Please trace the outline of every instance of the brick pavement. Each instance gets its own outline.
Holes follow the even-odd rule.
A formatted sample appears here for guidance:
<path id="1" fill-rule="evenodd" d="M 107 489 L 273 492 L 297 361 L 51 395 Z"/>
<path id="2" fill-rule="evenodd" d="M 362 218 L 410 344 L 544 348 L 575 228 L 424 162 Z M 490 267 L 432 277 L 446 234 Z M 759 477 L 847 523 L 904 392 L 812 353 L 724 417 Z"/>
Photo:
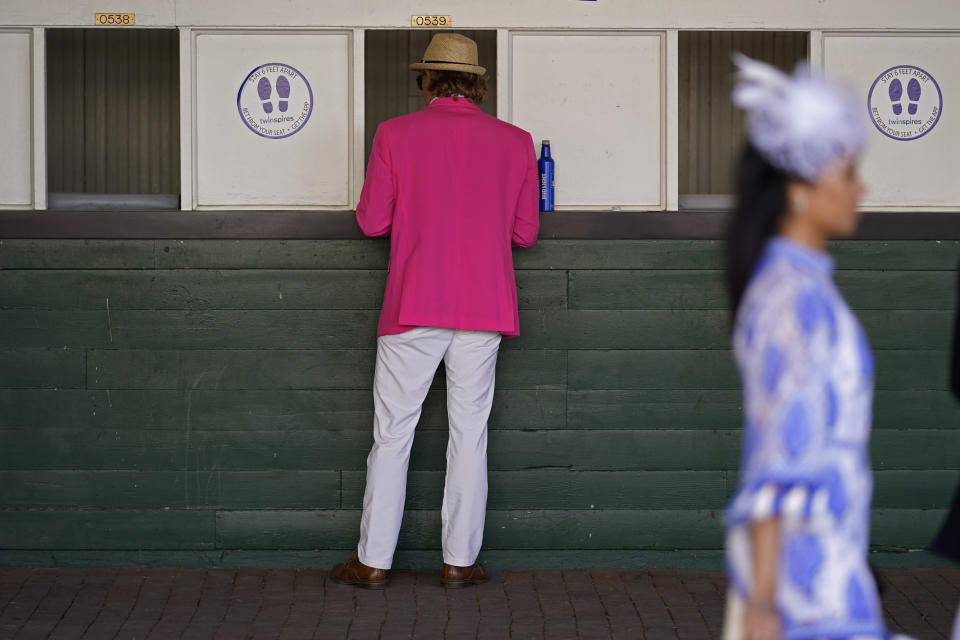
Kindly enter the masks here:
<path id="1" fill-rule="evenodd" d="M 472 589 L 443 590 L 435 573 L 395 572 L 388 590 L 364 591 L 331 583 L 323 571 L 224 569 L 129 568 L 113 569 L 0 568 L 0 638 L 171 639 L 341 639 L 542 638 L 563 640 L 620 638 L 641 640 L 719 638 L 726 582 L 721 574 L 683 571 L 575 570 L 495 573 L 491 582 Z M 885 608 L 891 627 L 922 639 L 947 638 L 960 593 L 960 570 L 908 570 L 886 572 Z"/>

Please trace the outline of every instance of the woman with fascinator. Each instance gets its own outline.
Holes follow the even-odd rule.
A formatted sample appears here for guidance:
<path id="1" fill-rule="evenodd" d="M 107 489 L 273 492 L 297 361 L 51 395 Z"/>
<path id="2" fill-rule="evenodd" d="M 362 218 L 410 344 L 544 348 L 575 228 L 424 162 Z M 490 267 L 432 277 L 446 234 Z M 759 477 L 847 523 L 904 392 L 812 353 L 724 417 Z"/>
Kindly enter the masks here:
<path id="1" fill-rule="evenodd" d="M 868 449 L 870 430 L 874 363 L 865 333 L 834 284 L 832 258 L 825 252 L 828 238 L 851 235 L 857 225 L 857 203 L 864 189 L 857 175 L 857 160 L 866 139 L 866 113 L 824 78 L 801 66 L 792 76 L 744 56 L 735 57 L 740 72 L 733 96 L 735 104 L 746 111 L 748 140 L 740 165 L 738 201 L 728 230 L 726 279 L 734 313 L 734 349 L 744 388 L 744 432 L 741 483 L 726 513 L 728 568 L 731 582 L 724 633 L 725 640 L 820 639 L 880 640 L 891 637 L 885 629 L 877 586 L 867 561 L 872 478 Z"/>

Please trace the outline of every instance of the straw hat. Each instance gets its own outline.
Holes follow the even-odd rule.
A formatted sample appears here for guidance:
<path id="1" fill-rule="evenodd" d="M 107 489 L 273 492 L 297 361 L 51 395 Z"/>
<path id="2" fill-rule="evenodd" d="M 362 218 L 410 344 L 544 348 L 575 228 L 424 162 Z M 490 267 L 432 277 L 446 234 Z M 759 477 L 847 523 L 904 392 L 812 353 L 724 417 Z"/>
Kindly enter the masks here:
<path id="1" fill-rule="evenodd" d="M 485 75 L 486 69 L 478 64 L 478 54 L 476 42 L 468 37 L 455 33 L 442 33 L 434 36 L 425 51 L 421 61 L 410 65 L 410 70 L 423 70 L 427 69 L 456 71 L 480 75 Z"/>

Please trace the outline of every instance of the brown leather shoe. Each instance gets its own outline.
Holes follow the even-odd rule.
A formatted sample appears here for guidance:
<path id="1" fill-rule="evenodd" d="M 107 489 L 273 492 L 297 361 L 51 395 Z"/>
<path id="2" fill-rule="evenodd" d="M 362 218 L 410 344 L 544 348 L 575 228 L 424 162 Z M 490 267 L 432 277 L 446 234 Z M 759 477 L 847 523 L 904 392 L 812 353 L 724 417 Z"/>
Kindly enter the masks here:
<path id="1" fill-rule="evenodd" d="M 383 589 L 388 585 L 387 571 L 368 566 L 360 562 L 356 549 L 350 555 L 345 562 L 334 567 L 330 575 L 331 579 L 339 584 L 350 585 L 361 588 L 370 589 Z"/>
<path id="2" fill-rule="evenodd" d="M 443 585 L 448 588 L 460 588 L 480 584 L 489 580 L 490 576 L 489 571 L 478 562 L 468 567 L 460 567 L 444 563 L 441 574 L 441 581 Z"/>

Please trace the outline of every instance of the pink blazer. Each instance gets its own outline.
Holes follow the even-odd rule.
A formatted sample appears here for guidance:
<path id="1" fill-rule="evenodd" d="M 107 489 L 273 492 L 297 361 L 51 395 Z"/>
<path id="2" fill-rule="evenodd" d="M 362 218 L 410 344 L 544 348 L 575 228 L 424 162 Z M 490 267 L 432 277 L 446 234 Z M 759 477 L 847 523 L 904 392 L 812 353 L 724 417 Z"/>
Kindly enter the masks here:
<path id="1" fill-rule="evenodd" d="M 424 326 L 472 330 L 500 331 L 506 337 L 519 335 L 517 296 L 511 246 L 532 246 L 539 230 L 539 176 L 531 134 L 484 113 L 467 98 L 439 98 L 422 111 L 382 122 L 377 130 L 356 215 L 359 225 L 367 236 L 391 236 L 390 260 L 378 335 L 396 334 Z"/>

